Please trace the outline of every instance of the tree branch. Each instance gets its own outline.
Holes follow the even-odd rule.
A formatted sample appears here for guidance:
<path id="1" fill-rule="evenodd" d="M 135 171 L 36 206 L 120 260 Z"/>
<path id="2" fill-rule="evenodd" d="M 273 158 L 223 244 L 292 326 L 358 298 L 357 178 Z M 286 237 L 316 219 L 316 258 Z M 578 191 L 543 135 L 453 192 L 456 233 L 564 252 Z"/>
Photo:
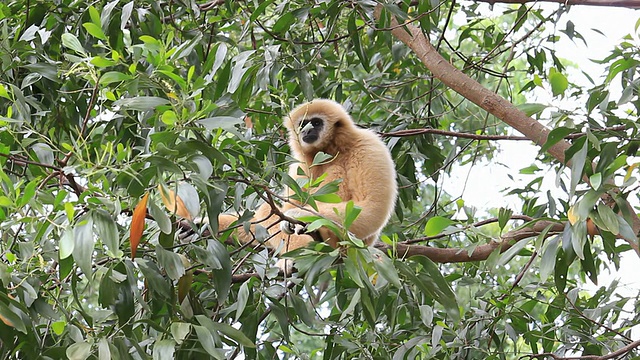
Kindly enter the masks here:
<path id="1" fill-rule="evenodd" d="M 501 237 L 501 241 L 492 241 L 487 244 L 479 245 L 471 250 L 462 248 L 437 248 L 429 246 L 400 243 L 394 245 L 390 245 L 382 243 L 376 243 L 375 247 L 383 251 L 392 251 L 396 252 L 398 257 L 403 258 L 410 257 L 416 255 L 423 255 L 435 262 L 442 263 L 456 263 L 480 261 L 485 260 L 497 249 L 502 253 L 510 248 L 516 243 L 522 240 L 537 236 L 541 233 L 549 226 L 551 226 L 550 231 L 547 232 L 546 237 L 562 232 L 565 226 L 562 223 L 546 220 L 542 220 L 528 226 L 508 232 Z"/>
<path id="2" fill-rule="evenodd" d="M 404 137 L 428 134 L 440 135 L 477 140 L 507 140 L 530 141 L 529 137 L 514 135 L 488 135 L 469 133 L 451 131 L 431 128 L 420 128 L 418 129 L 409 129 L 401 130 L 385 133 L 379 133 L 380 136 L 385 137 Z M 619 131 L 627 129 L 626 125 L 620 125 L 616 126 L 608 127 L 600 129 L 592 129 L 595 131 Z M 564 138 L 571 140 L 586 135 L 586 132 L 579 132 L 577 133 L 569 134 Z"/>

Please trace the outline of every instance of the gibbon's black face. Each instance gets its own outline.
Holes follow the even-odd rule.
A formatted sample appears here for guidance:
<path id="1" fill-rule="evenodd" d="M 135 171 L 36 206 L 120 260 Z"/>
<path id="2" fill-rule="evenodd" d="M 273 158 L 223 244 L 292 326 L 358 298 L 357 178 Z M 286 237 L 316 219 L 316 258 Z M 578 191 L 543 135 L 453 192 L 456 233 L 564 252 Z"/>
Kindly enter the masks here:
<path id="1" fill-rule="evenodd" d="M 307 119 L 303 120 L 300 124 L 300 138 L 303 142 L 308 144 L 312 144 L 318 140 L 322 131 L 324 127 L 324 120 L 319 117 L 314 117 Z"/>

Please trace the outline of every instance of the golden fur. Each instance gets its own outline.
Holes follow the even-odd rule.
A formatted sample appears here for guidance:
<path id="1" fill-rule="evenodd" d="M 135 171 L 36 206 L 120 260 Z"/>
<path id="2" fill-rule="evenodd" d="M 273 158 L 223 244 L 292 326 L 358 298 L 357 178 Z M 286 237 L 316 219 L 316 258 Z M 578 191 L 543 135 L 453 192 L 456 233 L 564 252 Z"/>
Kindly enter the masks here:
<path id="1" fill-rule="evenodd" d="M 363 210 L 348 230 L 368 245 L 372 244 L 377 238 L 390 217 L 394 208 L 397 192 L 395 167 L 388 149 L 374 132 L 357 127 L 349 115 L 339 103 L 324 99 L 317 99 L 296 107 L 284 120 L 284 125 L 289 131 L 289 144 L 293 156 L 298 162 L 291 165 L 289 175 L 295 179 L 302 177 L 309 177 L 316 179 L 326 173 L 323 184 L 342 178 L 337 195 L 342 199 L 341 203 L 317 203 L 318 207 L 317 211 L 309 207 L 309 212 L 299 208 L 300 204 L 284 202 L 281 210 L 288 216 L 294 218 L 317 213 L 341 225 L 342 219 L 334 210 L 343 215 L 347 201 L 351 201 Z M 272 234 L 278 234 L 267 241 L 269 247 L 276 249 L 284 242 L 282 253 L 308 245 L 313 239 L 308 235 L 288 234 L 280 230 L 290 225 L 288 223 L 276 225 L 281 220 L 277 215 L 270 215 L 270 208 L 268 204 L 262 204 L 251 221 L 257 221 Z M 302 121 L 313 117 L 322 118 L 323 126 L 318 140 L 310 144 L 301 140 L 300 130 Z M 330 246 L 337 247 L 338 237 L 327 229 L 320 228 L 320 235 Z M 310 167 L 315 156 L 319 151 L 332 155 L 333 159 L 324 164 Z M 219 217 L 219 228 L 222 230 L 230 226 L 238 217 L 225 214 Z M 241 242 L 252 242 L 253 237 L 240 228 L 233 232 Z M 298 175 L 298 168 L 302 168 L 304 175 Z M 291 195 L 291 189 L 286 189 L 285 195 Z"/>

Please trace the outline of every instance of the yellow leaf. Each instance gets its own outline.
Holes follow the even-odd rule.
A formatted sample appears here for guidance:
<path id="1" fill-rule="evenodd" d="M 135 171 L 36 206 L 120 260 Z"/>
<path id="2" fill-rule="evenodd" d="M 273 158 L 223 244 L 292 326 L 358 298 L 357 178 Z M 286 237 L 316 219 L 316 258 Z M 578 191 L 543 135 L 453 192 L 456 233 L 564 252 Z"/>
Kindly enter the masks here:
<path id="1" fill-rule="evenodd" d="M 576 212 L 576 210 L 574 206 L 571 206 L 568 211 L 567 214 L 568 220 L 572 226 L 573 225 L 578 221 L 578 215 L 574 212 Z"/>
<path id="2" fill-rule="evenodd" d="M 145 219 L 147 210 L 147 204 L 149 193 L 147 192 L 143 197 L 136 207 L 133 212 L 130 233 L 131 254 L 131 258 L 134 259 L 136 254 L 137 248 L 143 233 L 145 223 Z"/>
<path id="3" fill-rule="evenodd" d="M 637 168 L 640 163 L 635 163 L 631 165 L 628 168 L 625 176 L 624 179 L 625 182 L 630 178 L 632 173 L 635 168 Z"/>
<path id="4" fill-rule="evenodd" d="M 188 220 L 192 220 L 192 216 L 187 209 L 183 201 L 180 197 L 176 195 L 174 191 L 170 189 L 165 189 L 162 185 L 158 185 L 158 189 L 159 189 L 162 200 L 165 206 L 171 213 L 175 213 L 179 216 Z"/>

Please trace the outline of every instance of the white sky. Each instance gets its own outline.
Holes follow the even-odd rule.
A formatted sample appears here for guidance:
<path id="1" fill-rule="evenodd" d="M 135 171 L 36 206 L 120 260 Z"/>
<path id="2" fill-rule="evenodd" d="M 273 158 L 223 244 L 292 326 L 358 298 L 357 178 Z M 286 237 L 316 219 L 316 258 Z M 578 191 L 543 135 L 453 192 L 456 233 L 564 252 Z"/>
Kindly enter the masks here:
<path id="1" fill-rule="evenodd" d="M 519 175 L 519 170 L 532 164 L 537 155 L 539 149 L 530 143 L 522 141 L 501 141 L 500 146 L 501 152 L 497 154 L 491 163 L 482 162 L 473 166 L 469 165 L 454 168 L 450 178 L 443 181 L 445 191 L 454 196 L 462 196 L 466 205 L 482 209 L 507 207 L 517 212 L 521 207 L 521 202 L 514 196 L 506 196 L 499 191 L 505 188 L 511 188 L 524 185 L 535 177 Z M 588 6 L 574 6 L 563 17 L 555 29 L 556 33 L 565 28 L 566 21 L 571 20 L 574 24 L 576 29 L 586 40 L 588 47 L 580 40 L 573 42 L 561 33 L 561 40 L 556 46 L 557 55 L 580 65 L 580 69 L 589 73 L 596 83 L 604 76 L 606 70 L 604 66 L 590 61 L 590 59 L 604 59 L 624 35 L 635 34 L 635 25 L 640 16 L 640 11 L 621 8 Z M 626 296 L 636 296 L 640 288 L 640 279 L 638 279 L 639 258 L 632 252 L 623 253 L 620 271 L 610 273 L 604 271 L 598 275 L 599 286 L 606 286 L 614 279 L 620 279 L 619 294 Z M 555 185 L 555 174 L 550 171 L 544 182 L 544 188 L 563 195 Z M 580 71 L 569 72 L 569 81 L 581 85 L 589 84 Z M 546 100 L 536 99 L 535 102 L 555 103 L 549 96 Z M 635 338 L 640 337 L 640 329 L 635 328 Z M 587 283 L 586 287 L 592 291 L 597 288 Z M 591 29 L 594 28 L 600 30 L 605 36 Z M 515 181 L 510 179 L 508 175 L 514 177 Z"/>

